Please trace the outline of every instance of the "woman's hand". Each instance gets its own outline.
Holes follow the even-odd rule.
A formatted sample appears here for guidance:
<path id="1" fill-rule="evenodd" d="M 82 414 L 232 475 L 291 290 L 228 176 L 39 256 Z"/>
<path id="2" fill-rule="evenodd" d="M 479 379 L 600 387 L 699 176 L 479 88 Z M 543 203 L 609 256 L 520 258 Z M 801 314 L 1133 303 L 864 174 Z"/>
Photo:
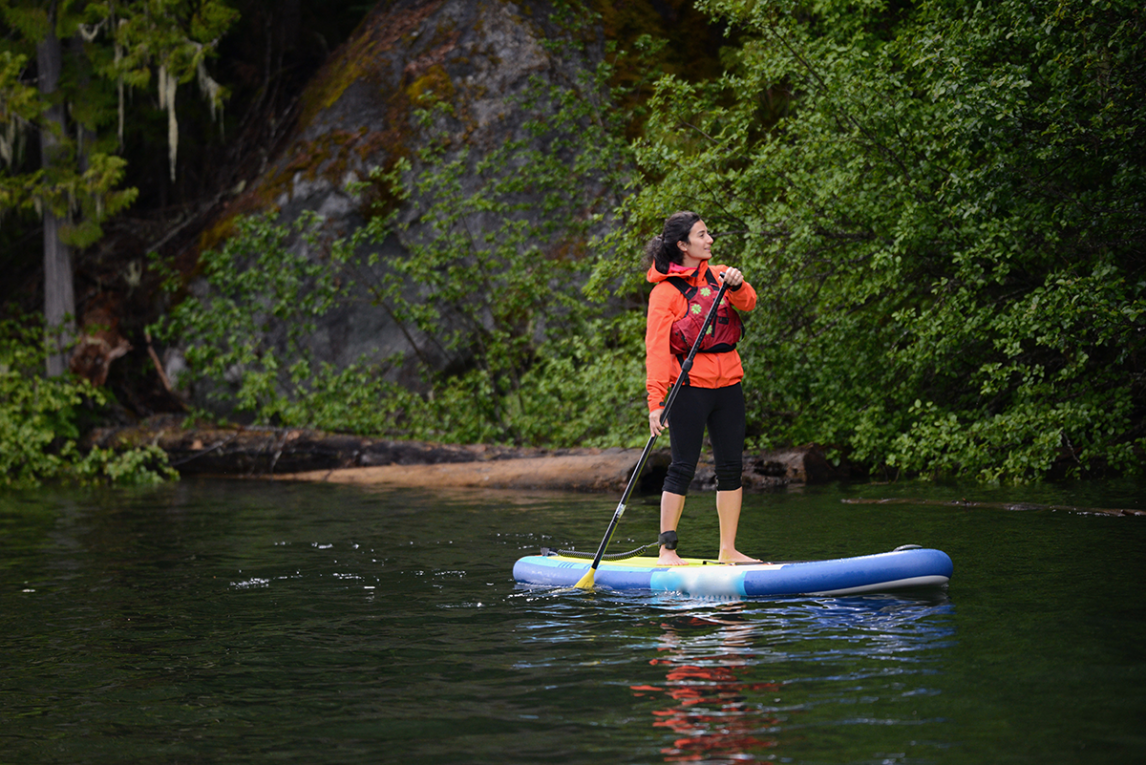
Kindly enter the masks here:
<path id="1" fill-rule="evenodd" d="M 731 289 L 735 289 L 743 283 L 744 278 L 742 273 L 738 268 L 730 267 L 720 274 L 720 276 L 729 287 Z"/>
<path id="2" fill-rule="evenodd" d="M 660 408 L 649 413 L 650 434 L 654 436 L 659 436 L 663 431 L 667 429 L 667 424 L 661 424 L 661 415 L 664 410 Z"/>

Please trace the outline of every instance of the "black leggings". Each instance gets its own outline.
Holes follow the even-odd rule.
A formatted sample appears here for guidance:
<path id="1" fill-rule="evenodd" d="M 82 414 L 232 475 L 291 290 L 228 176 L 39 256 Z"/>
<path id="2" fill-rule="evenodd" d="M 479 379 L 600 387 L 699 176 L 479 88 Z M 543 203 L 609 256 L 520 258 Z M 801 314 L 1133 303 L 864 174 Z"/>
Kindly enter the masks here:
<path id="1" fill-rule="evenodd" d="M 741 488 L 743 449 L 745 434 L 745 405 L 741 383 L 730 386 L 712 389 L 682 386 L 669 412 L 668 422 L 671 439 L 672 460 L 663 485 L 663 491 L 685 496 L 695 473 L 701 450 L 706 425 L 712 443 L 718 491 L 732 491 Z"/>

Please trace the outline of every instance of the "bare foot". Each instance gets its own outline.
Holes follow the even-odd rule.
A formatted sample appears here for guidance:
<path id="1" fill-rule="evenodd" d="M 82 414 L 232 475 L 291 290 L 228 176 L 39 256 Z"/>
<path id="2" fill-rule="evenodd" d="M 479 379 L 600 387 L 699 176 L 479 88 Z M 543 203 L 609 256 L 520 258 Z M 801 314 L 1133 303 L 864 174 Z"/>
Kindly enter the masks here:
<path id="1" fill-rule="evenodd" d="M 723 549 L 719 551 L 718 560 L 723 563 L 760 563 L 763 561 L 751 557 L 734 550 L 729 551 Z"/>
<path id="2" fill-rule="evenodd" d="M 684 560 L 679 557 L 675 550 L 671 550 L 661 549 L 658 559 L 658 565 L 667 566 L 683 566 L 688 565 Z"/>

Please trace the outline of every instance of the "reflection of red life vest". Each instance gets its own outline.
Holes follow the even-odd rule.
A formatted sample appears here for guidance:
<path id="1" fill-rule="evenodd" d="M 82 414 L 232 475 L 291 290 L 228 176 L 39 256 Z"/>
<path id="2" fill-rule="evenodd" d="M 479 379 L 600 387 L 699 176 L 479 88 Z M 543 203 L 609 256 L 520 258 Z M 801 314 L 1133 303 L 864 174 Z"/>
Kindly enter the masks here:
<path id="1" fill-rule="evenodd" d="M 688 303 L 685 316 L 672 324 L 670 336 L 670 349 L 673 354 L 682 357 L 688 354 L 697 337 L 719 289 L 719 283 L 710 270 L 705 270 L 708 285 L 698 287 L 689 285 L 685 279 L 678 277 L 667 278 L 681 293 Z M 717 309 L 716 316 L 697 352 L 704 353 L 716 353 L 734 350 L 744 331 L 742 321 L 726 298 Z"/>

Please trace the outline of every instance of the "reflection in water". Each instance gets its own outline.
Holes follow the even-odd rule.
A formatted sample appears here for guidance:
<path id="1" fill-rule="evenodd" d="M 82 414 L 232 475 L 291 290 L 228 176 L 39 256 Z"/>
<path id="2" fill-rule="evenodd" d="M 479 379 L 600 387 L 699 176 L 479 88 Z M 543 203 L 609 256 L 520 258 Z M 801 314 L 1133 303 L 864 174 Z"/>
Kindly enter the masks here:
<path id="1" fill-rule="evenodd" d="M 661 698 L 665 703 L 652 710 L 653 728 L 671 730 L 671 743 L 659 749 L 666 762 L 738 763 L 777 758 L 782 743 L 806 743 L 809 736 L 804 718 L 814 706 L 848 701 L 843 695 L 880 693 L 878 677 L 896 676 L 894 691 L 902 693 L 905 673 L 928 671 L 918 664 L 951 635 L 945 619 L 932 618 L 950 611 L 950 604 L 875 596 L 849 599 L 795 599 L 789 602 L 725 604 L 709 614 L 676 616 L 662 622 L 656 649 L 659 655 L 648 662 L 664 671 L 664 683 L 632 685 L 630 689 L 637 699 Z M 842 662 L 848 656 L 866 667 L 867 682 L 853 668 L 835 679 L 847 681 L 846 686 L 834 690 L 832 699 L 810 699 L 798 667 Z M 872 659 L 896 662 L 872 672 Z M 817 685 L 825 679 L 818 671 Z"/>
<path id="2" fill-rule="evenodd" d="M 660 749 L 666 762 L 697 761 L 715 761 L 741 759 L 748 753 L 777 746 L 776 737 L 763 737 L 760 732 L 777 726 L 779 722 L 749 694 L 767 693 L 773 695 L 779 691 L 778 683 L 744 680 L 750 671 L 753 634 L 756 630 L 751 622 L 734 621 L 736 607 L 731 607 L 726 619 L 689 617 L 685 620 L 689 628 L 717 628 L 716 646 L 710 636 L 691 642 L 673 622 L 661 624 L 664 631 L 658 649 L 665 655 L 649 661 L 666 669 L 666 680 L 664 686 L 642 685 L 631 687 L 637 697 L 661 693 L 672 702 L 666 707 L 653 710 L 653 727 L 670 729 L 675 736 L 672 745 Z"/>

